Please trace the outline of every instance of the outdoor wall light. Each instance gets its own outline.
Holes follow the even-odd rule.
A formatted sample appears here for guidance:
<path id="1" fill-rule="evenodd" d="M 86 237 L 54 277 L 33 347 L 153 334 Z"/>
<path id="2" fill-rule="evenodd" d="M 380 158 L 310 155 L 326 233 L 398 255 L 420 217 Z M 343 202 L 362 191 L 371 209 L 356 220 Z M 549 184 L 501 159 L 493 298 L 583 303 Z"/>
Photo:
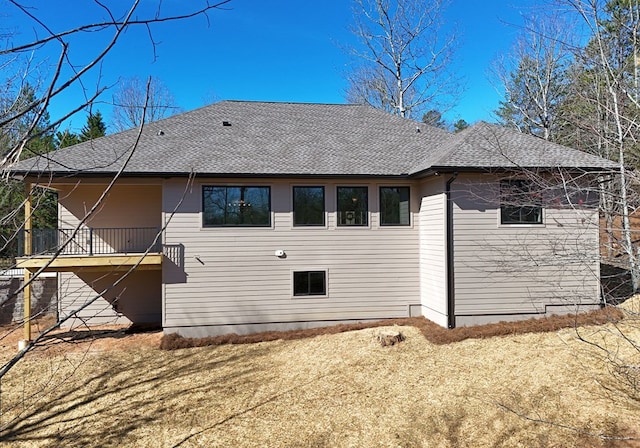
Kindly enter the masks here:
<path id="1" fill-rule="evenodd" d="M 286 254 L 285 251 L 280 249 L 281 250 L 276 250 L 275 253 L 274 253 L 276 257 L 281 258 L 286 258 Z"/>

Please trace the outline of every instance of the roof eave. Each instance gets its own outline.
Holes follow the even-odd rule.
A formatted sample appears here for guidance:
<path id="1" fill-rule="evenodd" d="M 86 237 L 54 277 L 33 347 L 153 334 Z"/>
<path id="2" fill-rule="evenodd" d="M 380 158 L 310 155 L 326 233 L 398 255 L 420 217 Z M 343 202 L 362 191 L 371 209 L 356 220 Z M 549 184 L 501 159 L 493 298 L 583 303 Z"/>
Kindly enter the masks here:
<path id="1" fill-rule="evenodd" d="M 545 172 L 555 171 L 560 169 L 565 171 L 582 173 L 587 172 L 605 172 L 609 173 L 614 172 L 618 169 L 614 167 L 609 168 L 605 167 L 574 167 L 552 166 L 530 166 L 508 167 L 467 166 L 432 166 L 423 170 L 410 173 L 409 177 L 414 178 L 423 178 L 446 173 L 462 172 L 471 173 L 497 173 L 520 172 L 528 171 Z"/>
<path id="2" fill-rule="evenodd" d="M 371 178 L 384 179 L 407 179 L 410 177 L 407 173 L 397 174 L 360 174 L 338 173 L 242 173 L 188 172 L 123 172 L 118 176 L 124 178 L 183 178 L 187 177 L 208 178 L 310 178 L 340 178 L 363 179 Z M 10 175 L 17 179 L 27 181 L 46 178 L 48 179 L 55 178 L 98 178 L 113 177 L 118 174 L 115 172 L 99 171 L 83 172 L 53 171 L 40 172 L 34 175 L 33 171 L 14 171 Z"/>

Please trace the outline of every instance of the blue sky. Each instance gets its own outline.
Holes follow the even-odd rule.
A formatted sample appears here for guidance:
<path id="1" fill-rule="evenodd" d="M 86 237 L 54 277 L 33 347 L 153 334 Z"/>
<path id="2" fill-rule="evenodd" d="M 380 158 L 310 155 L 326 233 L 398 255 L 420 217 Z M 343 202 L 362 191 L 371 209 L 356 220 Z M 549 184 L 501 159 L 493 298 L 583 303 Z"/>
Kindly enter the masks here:
<path id="1" fill-rule="evenodd" d="M 284 0 L 232 0 L 224 9 L 210 12 L 207 20 L 203 17 L 155 26 L 152 30 L 156 43 L 156 61 L 146 29 L 130 29 L 102 65 L 86 79 L 85 87 L 90 91 L 97 86 L 113 86 L 120 76 L 157 77 L 168 86 L 180 107 L 187 111 L 220 99 L 337 103 L 345 102 L 345 72 L 350 68 L 350 57 L 341 47 L 356 44 L 348 29 L 352 19 L 352 3 L 347 0 L 326 0 L 319 2 Z M 455 70 L 465 81 L 459 103 L 445 115 L 449 120 L 464 119 L 469 122 L 493 119 L 492 113 L 501 99 L 489 72 L 490 64 L 499 54 L 507 52 L 516 37 L 523 13 L 529 12 L 535 0 L 478 1 L 452 0 L 445 12 L 446 25 L 458 28 L 457 50 L 454 61 Z M 56 30 L 66 29 L 104 13 L 92 2 L 84 0 L 54 2 L 32 0 L 33 13 Z M 26 40 L 42 32 L 26 21 L 21 13 L 1 1 L 0 20 L 16 34 L 14 40 Z M 82 63 L 103 44 L 106 34 L 92 33 L 71 42 L 70 55 L 74 62 Z M 82 98 L 82 89 L 74 88 L 50 106 L 51 118 L 57 117 Z M 188 2 L 197 5 L 198 1 L 163 0 L 162 5 L 167 12 L 183 10 Z M 111 93 L 107 92 L 96 106 L 109 122 Z M 49 53 L 49 59 L 38 69 L 44 71 L 57 60 L 57 47 L 40 51 Z M 124 13 L 129 1 L 115 0 L 108 4 Z M 156 1 L 144 1 L 138 15 L 143 16 Z M 82 127 L 85 119 L 82 115 L 69 123 L 74 128 Z"/>

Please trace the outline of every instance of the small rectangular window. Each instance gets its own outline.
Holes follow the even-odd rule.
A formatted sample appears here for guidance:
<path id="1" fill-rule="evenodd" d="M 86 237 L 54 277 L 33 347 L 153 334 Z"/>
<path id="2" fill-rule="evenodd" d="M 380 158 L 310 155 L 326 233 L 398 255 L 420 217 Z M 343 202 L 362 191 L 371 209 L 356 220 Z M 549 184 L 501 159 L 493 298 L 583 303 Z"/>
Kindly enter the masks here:
<path id="1" fill-rule="evenodd" d="M 203 186 L 203 226 L 270 226 L 270 187 L 234 186 Z"/>
<path id="2" fill-rule="evenodd" d="M 380 225 L 385 226 L 406 226 L 410 225 L 410 213 L 409 204 L 410 192 L 409 187 L 380 187 Z"/>
<path id="3" fill-rule="evenodd" d="M 325 210 L 324 187 L 301 187 L 295 186 L 293 189 L 293 218 L 295 226 L 325 226 Z"/>
<path id="4" fill-rule="evenodd" d="M 326 271 L 298 271 L 293 273 L 293 292 L 294 296 L 326 295 Z"/>
<path id="5" fill-rule="evenodd" d="M 513 180 L 503 180 L 500 185 L 501 201 L 501 224 L 542 224 L 542 212 L 540 192 L 533 188 L 532 183 L 526 180 L 519 179 Z"/>
<path id="6" fill-rule="evenodd" d="M 368 226 L 368 187 L 337 187 L 337 208 L 338 220 L 337 224 L 340 226 Z"/>

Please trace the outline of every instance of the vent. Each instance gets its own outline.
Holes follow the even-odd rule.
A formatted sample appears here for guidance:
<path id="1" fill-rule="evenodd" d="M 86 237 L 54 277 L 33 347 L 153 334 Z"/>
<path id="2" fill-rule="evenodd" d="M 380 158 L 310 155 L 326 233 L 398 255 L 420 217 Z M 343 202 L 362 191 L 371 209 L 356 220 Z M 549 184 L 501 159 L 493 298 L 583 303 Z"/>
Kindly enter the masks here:
<path id="1" fill-rule="evenodd" d="M 222 124 L 223 126 L 227 127 L 231 126 L 231 122 L 229 121 L 223 121 Z"/>

